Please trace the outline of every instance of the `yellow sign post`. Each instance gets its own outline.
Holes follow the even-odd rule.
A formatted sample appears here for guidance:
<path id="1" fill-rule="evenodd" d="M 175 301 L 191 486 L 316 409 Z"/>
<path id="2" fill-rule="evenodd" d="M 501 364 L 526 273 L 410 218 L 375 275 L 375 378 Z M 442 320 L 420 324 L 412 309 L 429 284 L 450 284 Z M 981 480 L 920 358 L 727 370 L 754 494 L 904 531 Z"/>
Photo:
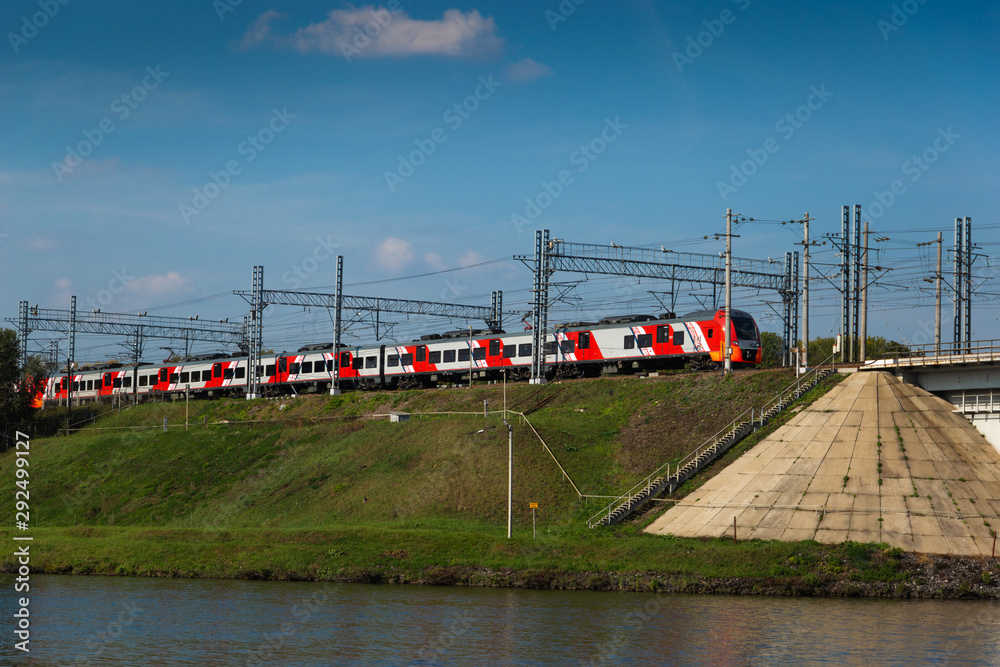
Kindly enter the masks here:
<path id="1" fill-rule="evenodd" d="M 538 502 L 532 502 L 528 504 L 532 511 L 532 518 L 533 536 L 534 540 L 536 536 L 535 523 L 535 511 L 538 507 Z"/>

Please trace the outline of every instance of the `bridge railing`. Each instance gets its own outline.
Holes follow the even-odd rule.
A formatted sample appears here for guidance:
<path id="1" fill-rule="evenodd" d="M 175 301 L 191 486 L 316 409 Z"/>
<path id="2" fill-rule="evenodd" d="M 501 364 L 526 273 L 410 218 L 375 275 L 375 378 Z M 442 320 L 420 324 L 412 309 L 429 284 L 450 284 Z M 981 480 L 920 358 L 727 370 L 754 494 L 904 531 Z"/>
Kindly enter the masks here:
<path id="1" fill-rule="evenodd" d="M 991 361 L 1000 358 L 1000 339 L 955 343 L 943 343 L 939 345 L 932 343 L 920 345 L 908 345 L 906 350 L 895 350 L 883 353 L 878 359 L 865 363 L 870 367 L 920 366 L 955 363 L 960 362 L 965 363 L 981 361 Z"/>

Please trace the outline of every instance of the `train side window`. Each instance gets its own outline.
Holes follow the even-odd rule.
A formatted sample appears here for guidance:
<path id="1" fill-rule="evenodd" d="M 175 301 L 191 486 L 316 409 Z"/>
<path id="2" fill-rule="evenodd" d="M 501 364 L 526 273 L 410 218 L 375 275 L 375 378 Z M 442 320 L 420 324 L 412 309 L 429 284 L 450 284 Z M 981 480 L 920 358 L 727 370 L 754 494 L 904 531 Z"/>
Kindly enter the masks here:
<path id="1" fill-rule="evenodd" d="M 635 339 L 633 335 L 629 334 L 624 337 L 623 344 L 624 349 L 634 349 L 635 343 Z"/>
<path id="2" fill-rule="evenodd" d="M 169 370 L 166 368 L 161 368 L 159 372 L 159 383 L 165 383 L 167 382 Z M 107 386 L 107 381 L 106 384 Z"/>
<path id="3" fill-rule="evenodd" d="M 287 358 L 281 357 L 277 359 L 278 369 L 278 373 L 286 373 L 288 370 L 288 362 Z"/>
<path id="4" fill-rule="evenodd" d="M 289 373 L 294 374 L 298 374 L 300 371 L 301 365 L 298 363 L 291 363 L 289 366 Z"/>
<path id="5" fill-rule="evenodd" d="M 532 355 L 532 343 L 523 343 L 518 345 L 518 356 L 523 357 L 527 357 Z"/>
<path id="6" fill-rule="evenodd" d="M 361 357 L 357 357 L 353 359 L 352 368 L 354 370 L 359 370 L 363 368 L 364 359 Z"/>
<path id="7" fill-rule="evenodd" d="M 711 339 L 712 338 L 714 337 L 714 329 L 709 328 L 707 332 L 707 338 Z"/>
<path id="8" fill-rule="evenodd" d="M 473 349 L 473 360 L 486 360 L 486 352 L 487 352 L 486 348 L 479 347 Z"/>
<path id="9" fill-rule="evenodd" d="M 261 377 L 265 375 L 265 369 L 263 365 L 258 365 L 256 368 L 256 373 L 257 377 Z"/>
<path id="10" fill-rule="evenodd" d="M 121 386 L 121 378 L 114 378 L 113 381 L 113 388 L 120 388 Z"/>
<path id="11" fill-rule="evenodd" d="M 666 325 L 661 325 L 656 327 L 656 342 L 659 344 L 665 343 L 669 341 L 669 327 Z"/>
<path id="12" fill-rule="evenodd" d="M 489 356 L 498 356 L 500 353 L 500 345 L 501 341 L 498 339 L 491 339 L 489 342 Z"/>
<path id="13" fill-rule="evenodd" d="M 275 374 L 275 365 L 273 364 L 269 364 L 265 366 L 265 371 L 264 375 L 269 376 L 274 376 Z"/>
<path id="14" fill-rule="evenodd" d="M 132 380 L 131 376 L 125 376 L 123 379 L 123 387 L 130 388 L 132 384 Z M 77 388 L 77 383 L 74 383 L 73 388 L 75 391 Z"/>
<path id="15" fill-rule="evenodd" d="M 509 345 L 505 345 L 503 349 L 503 358 L 513 358 L 517 356 L 517 344 L 511 344 Z"/>
<path id="16" fill-rule="evenodd" d="M 240 366 L 235 369 L 235 379 L 244 379 L 246 374 L 246 369 Z"/>
<path id="17" fill-rule="evenodd" d="M 149 386 L 153 386 L 157 384 L 158 376 L 156 374 L 148 376 L 148 380 Z M 100 383 L 99 381 L 95 381 L 96 388 L 99 388 Z"/>
<path id="18" fill-rule="evenodd" d="M 590 332 L 585 331 L 578 334 L 578 348 L 582 350 L 589 349 L 590 343 Z"/>
<path id="19" fill-rule="evenodd" d="M 398 355 L 389 355 L 387 358 L 386 367 L 398 367 L 400 359 Z"/>
<path id="20" fill-rule="evenodd" d="M 182 383 L 186 383 L 190 382 L 190 372 L 182 372 L 180 375 L 180 382 Z"/>
<path id="21" fill-rule="evenodd" d="M 333 369 L 333 360 L 326 360 L 326 371 L 332 373 Z"/>
<path id="22" fill-rule="evenodd" d="M 543 346 L 543 351 L 545 355 L 554 355 L 558 352 L 558 347 L 557 342 L 553 341 L 551 342 L 545 342 Z"/>
<path id="23" fill-rule="evenodd" d="M 179 373 L 174 372 L 176 373 L 171 373 L 169 377 L 169 382 L 172 384 L 177 384 L 179 380 Z"/>
<path id="24" fill-rule="evenodd" d="M 232 380 L 234 377 L 234 371 L 232 368 L 228 368 L 224 370 L 224 379 L 228 380 Z"/>
<path id="25" fill-rule="evenodd" d="M 212 378 L 211 370 L 206 370 L 202 372 L 202 381 L 207 382 L 211 380 Z"/>
<path id="26" fill-rule="evenodd" d="M 402 354 L 401 357 L 401 363 L 405 366 L 409 366 L 413 365 L 414 361 L 414 354 Z"/>
<path id="27" fill-rule="evenodd" d="M 642 334 L 637 337 L 639 347 L 644 348 L 651 347 L 653 342 L 653 334 Z"/>
<path id="28" fill-rule="evenodd" d="M 300 372 L 303 374 L 311 374 L 313 371 L 313 362 L 303 362 L 300 367 Z"/>
<path id="29" fill-rule="evenodd" d="M 346 352 L 342 352 L 340 355 L 340 368 L 346 368 L 350 366 L 350 353 Z"/>
<path id="30" fill-rule="evenodd" d="M 433 364 L 437 364 L 441 363 L 441 350 L 436 350 L 434 351 L 430 351 L 428 357 L 428 363 Z"/>
<path id="31" fill-rule="evenodd" d="M 451 349 L 449 350 L 444 350 L 443 359 L 443 363 L 452 363 L 456 361 L 456 350 Z"/>
<path id="32" fill-rule="evenodd" d="M 75 380 L 72 384 L 72 391 L 79 391 L 80 389 L 80 382 L 76 381 Z M 131 378 L 128 378 L 128 379 L 130 383 Z"/>
<path id="33" fill-rule="evenodd" d="M 93 381 L 89 379 L 86 383 L 86 390 L 93 390 Z M 140 376 L 140 386 L 145 386 L 146 382 L 146 376 Z"/>
<path id="34" fill-rule="evenodd" d="M 369 357 L 365 358 L 365 368 L 369 369 L 378 368 L 378 358 L 374 356 Z"/>
<path id="35" fill-rule="evenodd" d="M 458 361 L 461 362 L 470 360 L 470 351 L 468 348 L 458 349 Z"/>
<path id="36" fill-rule="evenodd" d="M 560 351 L 564 354 L 569 354 L 575 352 L 575 342 L 572 340 L 565 340 L 560 342 Z"/>
<path id="37" fill-rule="evenodd" d="M 680 330 L 673 331 L 673 339 L 672 341 L 674 346 L 680 346 L 684 344 L 684 331 Z"/>
<path id="38" fill-rule="evenodd" d="M 425 362 L 426 360 L 427 350 L 426 346 L 417 346 L 416 351 L 416 362 Z"/>

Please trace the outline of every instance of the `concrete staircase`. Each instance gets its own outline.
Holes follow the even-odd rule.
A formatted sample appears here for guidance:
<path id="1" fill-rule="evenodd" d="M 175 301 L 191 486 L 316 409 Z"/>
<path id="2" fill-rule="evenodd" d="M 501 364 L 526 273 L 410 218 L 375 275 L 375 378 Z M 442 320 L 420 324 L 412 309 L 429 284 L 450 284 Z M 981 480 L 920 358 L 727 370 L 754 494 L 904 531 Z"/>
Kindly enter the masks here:
<path id="1" fill-rule="evenodd" d="M 588 527 L 612 525 L 620 522 L 641 508 L 653 498 L 663 493 L 672 493 L 683 483 L 747 436 L 765 426 L 775 417 L 834 372 L 832 368 L 816 368 L 798 379 L 759 408 L 751 407 L 723 429 L 674 465 L 665 464 L 625 494 L 619 497 L 588 520 Z"/>

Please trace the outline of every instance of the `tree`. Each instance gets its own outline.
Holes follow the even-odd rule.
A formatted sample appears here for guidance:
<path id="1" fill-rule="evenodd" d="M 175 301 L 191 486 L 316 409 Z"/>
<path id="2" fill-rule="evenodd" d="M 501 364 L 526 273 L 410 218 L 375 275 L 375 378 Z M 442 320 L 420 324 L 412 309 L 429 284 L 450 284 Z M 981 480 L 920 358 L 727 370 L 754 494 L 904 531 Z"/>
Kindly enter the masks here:
<path id="1" fill-rule="evenodd" d="M 14 435 L 13 430 L 23 430 L 33 414 L 32 404 L 46 376 L 45 366 L 39 357 L 30 357 L 25 367 L 21 368 L 17 333 L 10 329 L 0 329 L 0 419 L 4 425 L 2 436 L 5 443 L 11 440 Z"/>
<path id="2" fill-rule="evenodd" d="M 761 333 L 762 357 L 762 366 L 767 367 L 774 367 L 782 365 L 785 352 L 784 342 L 781 336 L 776 333 L 766 331 Z"/>

